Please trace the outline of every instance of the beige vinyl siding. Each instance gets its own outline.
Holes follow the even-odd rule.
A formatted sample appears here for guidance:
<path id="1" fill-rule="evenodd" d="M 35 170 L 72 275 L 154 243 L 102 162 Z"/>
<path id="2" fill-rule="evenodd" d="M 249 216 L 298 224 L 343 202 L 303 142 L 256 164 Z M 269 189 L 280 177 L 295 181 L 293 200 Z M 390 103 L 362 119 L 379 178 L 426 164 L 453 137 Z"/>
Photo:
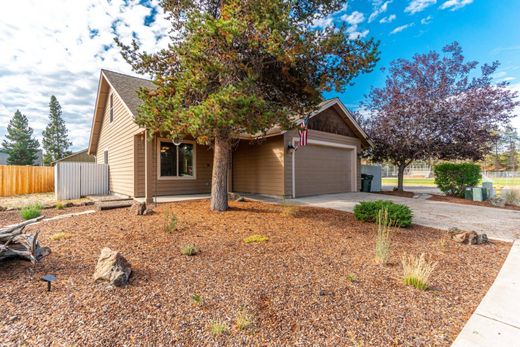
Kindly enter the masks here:
<path id="1" fill-rule="evenodd" d="M 152 160 L 153 172 L 153 179 L 152 194 L 158 196 L 184 194 L 196 194 L 209 193 L 211 190 L 211 180 L 212 170 L 213 152 L 209 147 L 196 144 L 195 165 L 196 175 L 196 179 L 158 179 L 158 172 L 157 139 L 154 139 L 152 144 L 153 152 Z M 143 197 L 145 193 L 145 155 L 144 150 L 145 140 L 143 136 L 138 135 L 134 137 L 135 159 L 135 167 L 134 171 L 135 185 L 135 197 Z"/>
<path id="2" fill-rule="evenodd" d="M 278 196 L 283 195 L 284 189 L 284 156 L 283 135 L 266 138 L 261 142 L 240 141 L 238 147 L 233 153 L 232 178 L 232 190 L 236 192 L 251 193 L 255 193 Z"/>
<path id="3" fill-rule="evenodd" d="M 310 129 L 309 132 L 308 138 L 314 140 L 337 143 L 339 144 L 352 145 L 356 146 L 357 153 L 360 153 L 361 149 L 361 142 L 359 138 L 346 136 L 330 133 Z M 284 163 L 285 169 L 284 179 L 285 195 L 289 197 L 292 195 L 292 156 L 289 152 L 285 157 Z M 297 130 L 291 130 L 285 134 L 284 138 L 285 148 L 292 142 L 292 138 L 299 137 Z M 357 188 L 359 191 L 361 175 L 360 166 L 360 160 L 358 157 L 357 172 L 353 173 L 357 176 Z"/>
<path id="4" fill-rule="evenodd" d="M 110 123 L 110 101 L 108 96 L 104 111 L 96 154 L 96 163 L 104 163 L 104 151 L 108 151 L 109 177 L 109 188 L 111 192 L 132 196 L 134 195 L 134 135 L 139 129 L 130 113 L 116 93 L 113 93 L 113 121 Z"/>

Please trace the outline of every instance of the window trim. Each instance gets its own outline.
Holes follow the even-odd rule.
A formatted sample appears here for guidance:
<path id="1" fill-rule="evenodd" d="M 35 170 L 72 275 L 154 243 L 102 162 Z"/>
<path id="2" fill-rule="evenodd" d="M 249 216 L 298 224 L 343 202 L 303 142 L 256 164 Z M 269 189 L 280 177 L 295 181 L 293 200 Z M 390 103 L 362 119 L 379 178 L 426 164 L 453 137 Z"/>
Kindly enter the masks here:
<path id="1" fill-rule="evenodd" d="M 157 142 L 156 146 L 157 156 L 156 155 L 157 161 L 156 167 L 157 173 L 157 180 L 196 180 L 197 176 L 197 169 L 196 171 L 197 163 L 197 145 L 195 141 L 191 140 L 183 140 L 179 142 L 193 145 L 193 176 L 161 176 L 161 163 L 160 150 L 161 142 L 165 142 L 172 143 L 171 139 L 163 138 L 157 138 Z"/>

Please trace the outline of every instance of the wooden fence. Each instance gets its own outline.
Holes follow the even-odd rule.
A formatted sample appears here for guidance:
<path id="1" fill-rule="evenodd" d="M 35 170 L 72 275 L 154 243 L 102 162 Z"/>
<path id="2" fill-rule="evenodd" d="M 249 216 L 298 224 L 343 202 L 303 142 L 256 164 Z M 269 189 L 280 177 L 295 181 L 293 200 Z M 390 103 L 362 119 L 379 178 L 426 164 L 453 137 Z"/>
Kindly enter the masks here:
<path id="1" fill-rule="evenodd" d="M 0 165 L 0 196 L 11 196 L 16 195 L 37 193 L 52 192 L 54 191 L 54 168 L 50 167 L 34 166 L 24 166 Z"/>

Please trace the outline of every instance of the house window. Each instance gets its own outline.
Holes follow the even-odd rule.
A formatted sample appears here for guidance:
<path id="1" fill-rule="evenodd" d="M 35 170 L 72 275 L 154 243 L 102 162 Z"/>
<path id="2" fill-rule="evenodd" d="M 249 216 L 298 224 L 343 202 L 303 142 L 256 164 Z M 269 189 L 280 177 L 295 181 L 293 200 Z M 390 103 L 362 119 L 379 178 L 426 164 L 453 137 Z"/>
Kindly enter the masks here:
<path id="1" fill-rule="evenodd" d="M 105 150 L 103 153 L 104 164 L 108 164 L 108 150 Z"/>
<path id="2" fill-rule="evenodd" d="M 109 110 L 110 124 L 113 120 L 114 113 L 113 110 L 113 94 L 110 94 L 109 99 Z"/>
<path id="3" fill-rule="evenodd" d="M 176 145 L 171 142 L 164 141 L 160 141 L 159 147 L 160 153 L 160 177 L 183 178 L 195 178 L 194 165 L 195 160 L 194 151 L 194 143 L 183 143 Z"/>

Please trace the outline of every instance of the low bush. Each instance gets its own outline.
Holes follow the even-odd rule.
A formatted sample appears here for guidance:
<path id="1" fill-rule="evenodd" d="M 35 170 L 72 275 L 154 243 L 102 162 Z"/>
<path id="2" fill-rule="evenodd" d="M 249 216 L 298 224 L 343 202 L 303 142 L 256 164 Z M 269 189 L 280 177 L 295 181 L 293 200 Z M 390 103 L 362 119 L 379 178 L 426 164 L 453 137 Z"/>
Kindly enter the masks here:
<path id="1" fill-rule="evenodd" d="M 55 209 L 60 210 L 64 209 L 64 207 L 63 203 L 59 202 L 55 204 Z"/>
<path id="2" fill-rule="evenodd" d="M 391 225 L 399 227 L 407 227 L 411 225 L 413 215 L 411 210 L 407 205 L 397 204 L 387 200 L 377 200 L 375 201 L 363 201 L 357 204 L 354 208 L 354 215 L 357 220 L 368 222 L 377 222 L 378 212 L 386 208 L 388 215 L 388 220 L 386 221 L 387 225 Z"/>
<path id="3" fill-rule="evenodd" d="M 186 245 L 181 248 L 181 254 L 184 255 L 189 256 L 193 256 L 199 253 L 199 250 L 193 245 Z"/>
<path id="4" fill-rule="evenodd" d="M 42 207 L 39 203 L 34 205 L 28 206 L 21 209 L 20 213 L 21 217 L 25 220 L 29 220 L 40 216 L 41 214 Z"/>
<path id="5" fill-rule="evenodd" d="M 425 254 L 423 253 L 418 257 L 411 255 L 402 257 L 403 275 L 403 281 L 405 285 L 409 285 L 414 287 L 420 290 L 424 290 L 428 289 L 429 285 L 428 280 L 431 275 L 437 264 L 436 262 L 434 263 L 430 262 L 425 259 Z"/>
<path id="6" fill-rule="evenodd" d="M 257 242 L 255 243 L 265 242 L 269 240 L 270 239 L 266 236 L 262 235 L 252 235 L 243 239 L 246 244 L 253 243 Z"/>
<path id="7" fill-rule="evenodd" d="M 390 227 L 388 217 L 388 211 L 386 208 L 379 210 L 378 215 L 377 222 L 378 226 L 377 228 L 375 256 L 375 260 L 377 264 L 386 265 L 388 262 L 390 255 L 390 248 L 391 244 L 390 237 Z"/>
<path id="8" fill-rule="evenodd" d="M 520 189 L 504 189 L 502 195 L 506 205 L 514 205 L 519 206 L 520 204 Z"/>
<path id="9" fill-rule="evenodd" d="M 439 189 L 447 195 L 453 196 L 464 197 L 464 192 L 466 187 L 476 186 L 481 179 L 481 170 L 478 165 L 471 163 L 442 163 L 434 166 L 435 183 Z"/>

